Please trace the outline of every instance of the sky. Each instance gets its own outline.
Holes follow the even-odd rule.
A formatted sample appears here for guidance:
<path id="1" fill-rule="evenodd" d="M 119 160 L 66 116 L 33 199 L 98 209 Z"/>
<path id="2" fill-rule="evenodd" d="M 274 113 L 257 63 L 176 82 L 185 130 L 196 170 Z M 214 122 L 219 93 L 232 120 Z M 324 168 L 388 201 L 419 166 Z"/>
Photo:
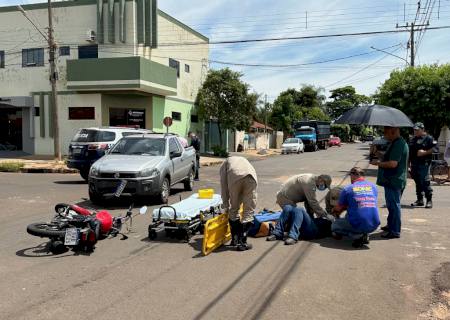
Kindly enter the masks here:
<path id="1" fill-rule="evenodd" d="M 397 23 L 400 27 L 407 22 L 425 23 L 428 19 L 431 27 L 450 26 L 450 0 L 421 0 L 421 8 L 417 15 L 417 0 L 380 0 L 376 1 L 338 0 L 238 0 L 191 0 L 187 1 L 173 0 L 158 0 L 159 8 L 208 37 L 211 42 L 235 40 L 293 37 L 395 30 Z M 392 70 L 404 68 L 406 63 L 409 32 L 391 34 L 310 39 L 234 44 L 211 44 L 210 49 L 210 67 L 216 69 L 228 66 L 232 69 L 243 73 L 243 80 L 251 86 L 251 90 L 263 95 L 267 95 L 269 101 L 273 101 L 281 91 L 291 88 L 299 88 L 304 84 L 310 84 L 324 89 L 326 96 L 334 88 L 349 85 L 355 86 L 358 93 L 369 95 L 375 93 L 377 89 L 389 75 Z M 416 32 L 416 39 L 420 39 L 417 54 L 416 65 L 450 62 L 450 28 L 439 30 L 429 30 L 423 33 Z M 40 2 L 32 0 L 0 0 L 0 5 Z M 375 50 L 370 47 L 387 51 L 399 57 Z M 255 64 L 259 66 L 237 66 L 232 64 Z M 211 61 L 221 61 L 231 64 L 220 64 Z M 337 61 L 324 62 L 333 59 Z"/>

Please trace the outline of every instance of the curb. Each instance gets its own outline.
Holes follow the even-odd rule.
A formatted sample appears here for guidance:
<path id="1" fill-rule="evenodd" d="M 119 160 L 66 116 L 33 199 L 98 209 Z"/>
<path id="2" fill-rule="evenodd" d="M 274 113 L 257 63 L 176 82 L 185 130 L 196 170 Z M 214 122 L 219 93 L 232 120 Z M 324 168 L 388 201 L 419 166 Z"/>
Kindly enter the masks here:
<path id="1" fill-rule="evenodd" d="M 20 171 L 20 172 L 25 173 L 58 173 L 67 174 L 78 173 L 78 170 L 74 169 L 64 168 L 22 168 Z"/>

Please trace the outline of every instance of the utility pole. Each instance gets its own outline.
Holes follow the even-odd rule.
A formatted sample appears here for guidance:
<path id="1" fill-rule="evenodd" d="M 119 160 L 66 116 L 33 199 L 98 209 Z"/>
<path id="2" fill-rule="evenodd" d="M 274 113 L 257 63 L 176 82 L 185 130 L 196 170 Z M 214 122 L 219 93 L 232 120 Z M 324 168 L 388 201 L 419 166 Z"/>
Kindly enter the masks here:
<path id="1" fill-rule="evenodd" d="M 412 68 L 413 67 L 415 66 L 415 54 L 414 50 L 415 45 L 414 34 L 414 23 L 411 24 L 411 28 L 410 45 L 411 51 L 410 55 L 411 60 L 410 64 Z"/>
<path id="2" fill-rule="evenodd" d="M 397 23 L 396 28 L 411 28 L 410 31 L 410 39 L 409 43 L 410 55 L 410 66 L 413 67 L 415 66 L 415 33 L 416 31 L 420 31 L 420 27 L 424 27 L 425 28 L 429 26 L 429 23 L 424 24 L 406 23 L 406 25 L 399 26 Z"/>
<path id="3" fill-rule="evenodd" d="M 55 52 L 57 47 L 54 40 L 53 29 L 52 9 L 51 4 L 51 0 L 48 0 L 48 19 L 49 23 L 48 32 L 48 36 L 45 35 L 30 18 L 27 14 L 25 10 L 19 5 L 17 5 L 17 8 L 42 36 L 48 43 L 49 51 L 50 76 L 49 79 L 51 84 L 51 88 L 50 103 L 53 107 L 52 111 L 53 119 L 54 154 L 55 158 L 59 161 L 61 161 L 61 154 L 59 134 L 58 107 L 56 83 L 58 76 L 56 69 L 55 56 Z"/>
<path id="4" fill-rule="evenodd" d="M 264 124 L 265 128 L 264 131 L 266 135 L 267 133 L 267 94 L 265 94 L 264 107 Z"/>
<path id="5" fill-rule="evenodd" d="M 57 47 L 54 40 L 53 29 L 53 17 L 51 4 L 51 0 L 48 0 L 48 23 L 49 21 L 48 34 L 49 57 L 50 71 L 51 94 L 50 98 L 52 107 L 53 121 L 54 154 L 56 160 L 61 161 L 61 153 L 59 132 L 58 109 L 57 89 L 56 84 L 58 77 L 57 70 L 56 72 L 55 52 Z"/>

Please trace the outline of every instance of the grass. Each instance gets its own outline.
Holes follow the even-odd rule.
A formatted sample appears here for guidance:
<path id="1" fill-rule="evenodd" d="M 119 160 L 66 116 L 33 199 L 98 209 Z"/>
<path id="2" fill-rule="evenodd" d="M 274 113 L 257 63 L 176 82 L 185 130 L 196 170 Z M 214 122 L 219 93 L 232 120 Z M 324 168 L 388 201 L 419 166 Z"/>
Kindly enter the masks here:
<path id="1" fill-rule="evenodd" d="M 0 172 L 20 172 L 24 165 L 24 163 L 20 162 L 0 162 Z"/>

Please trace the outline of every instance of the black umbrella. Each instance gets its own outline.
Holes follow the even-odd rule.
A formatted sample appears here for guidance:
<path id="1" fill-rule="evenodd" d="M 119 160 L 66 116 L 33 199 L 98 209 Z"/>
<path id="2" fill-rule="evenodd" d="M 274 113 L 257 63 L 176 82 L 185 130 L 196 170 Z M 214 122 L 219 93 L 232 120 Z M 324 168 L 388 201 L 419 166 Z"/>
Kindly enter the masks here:
<path id="1" fill-rule="evenodd" d="M 335 121 L 335 123 L 340 124 L 348 124 L 378 126 L 403 127 L 413 127 L 413 123 L 403 112 L 399 110 L 394 108 L 381 105 L 367 105 L 363 106 L 357 107 L 346 112 Z"/>

